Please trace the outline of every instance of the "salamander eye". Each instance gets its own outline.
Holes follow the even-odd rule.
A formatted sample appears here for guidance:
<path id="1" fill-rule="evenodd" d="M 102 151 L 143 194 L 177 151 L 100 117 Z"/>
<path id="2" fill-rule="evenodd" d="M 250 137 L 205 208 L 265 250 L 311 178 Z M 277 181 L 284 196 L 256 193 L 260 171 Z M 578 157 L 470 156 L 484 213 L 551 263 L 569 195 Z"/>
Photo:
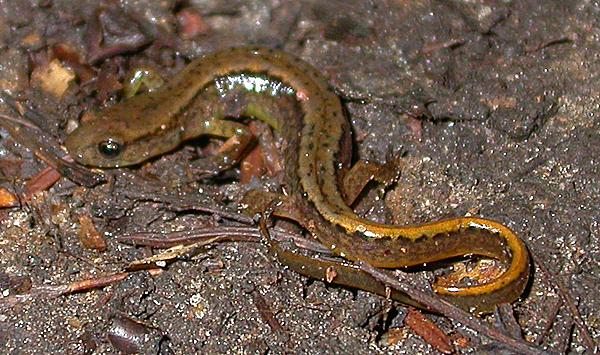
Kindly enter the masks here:
<path id="1" fill-rule="evenodd" d="M 100 154 L 107 158 L 114 158 L 118 156 L 121 152 L 122 146 L 121 148 L 121 144 L 110 138 L 104 141 L 103 141 L 98 144 L 98 150 Z"/>

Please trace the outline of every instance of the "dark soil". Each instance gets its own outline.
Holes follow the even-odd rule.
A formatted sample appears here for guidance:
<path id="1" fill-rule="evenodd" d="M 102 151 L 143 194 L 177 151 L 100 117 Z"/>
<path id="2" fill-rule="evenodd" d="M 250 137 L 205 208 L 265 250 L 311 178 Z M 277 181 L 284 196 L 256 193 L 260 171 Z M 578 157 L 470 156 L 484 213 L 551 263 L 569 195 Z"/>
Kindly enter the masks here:
<path id="1" fill-rule="evenodd" d="M 305 59 L 321 70 L 346 103 L 354 133 L 358 157 L 383 162 L 403 152 L 405 165 L 398 184 L 384 194 L 376 187 L 363 196 L 356 210 L 369 218 L 402 224 L 428 221 L 470 213 L 503 222 L 522 236 L 537 259 L 530 290 L 513 307 L 524 338 L 554 352 L 584 353 L 587 344 L 554 286 L 559 281 L 571 296 L 594 340 L 600 336 L 600 3 L 581 0 L 465 1 L 304 1 L 286 0 L 124 1 L 0 0 L 0 88 L 20 98 L 47 119 L 39 125 L 60 143 L 87 110 L 107 106 L 121 99 L 121 84 L 130 69 L 146 64 L 168 78 L 197 56 L 227 47 L 253 43 L 280 48 Z M 145 353 L 437 353 L 431 346 L 402 324 L 407 308 L 366 292 L 328 286 L 286 270 L 269 255 L 265 245 L 254 243 L 222 243 L 199 253 L 180 258 L 158 274 L 139 272 L 109 287 L 57 297 L 39 294 L 0 309 L 0 352 L 15 354 L 60 353 L 115 353 L 129 350 Z M 65 284 L 117 272 L 128 263 L 151 255 L 151 250 L 118 243 L 115 237 L 138 231 L 165 232 L 234 224 L 229 220 L 187 209 L 178 209 L 164 201 L 183 200 L 233 213 L 248 186 L 238 183 L 235 171 L 219 181 L 186 182 L 186 164 L 197 151 L 192 145 L 137 168 L 109 171 L 109 183 L 86 189 L 63 177 L 51 187 L 26 198 L 27 183 L 46 166 L 4 130 L 0 130 L 0 185 L 23 200 L 20 207 L 0 209 L 0 297 L 24 295 L 43 286 Z M 32 73 L 55 59 L 76 76 L 59 98 L 35 84 Z M 454 344 L 458 352 L 499 350 L 488 339 L 441 316 L 430 316 L 452 339 L 467 338 L 468 342 Z M 106 252 L 84 247 L 80 231 L 81 216 L 88 216 L 107 244 Z M 390 329 L 403 330 L 392 343 Z M 540 271 L 540 261 L 551 273 Z M 2 112 L 15 115 L 3 105 Z"/>

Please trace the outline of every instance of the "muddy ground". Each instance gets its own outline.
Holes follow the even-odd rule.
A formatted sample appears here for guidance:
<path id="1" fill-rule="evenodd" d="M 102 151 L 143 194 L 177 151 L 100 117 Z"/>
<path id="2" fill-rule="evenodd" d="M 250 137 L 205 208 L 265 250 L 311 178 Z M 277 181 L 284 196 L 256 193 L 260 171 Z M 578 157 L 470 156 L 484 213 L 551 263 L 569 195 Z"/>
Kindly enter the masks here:
<path id="1" fill-rule="evenodd" d="M 257 44 L 280 48 L 303 58 L 322 71 L 345 102 L 353 128 L 357 156 L 381 162 L 403 153 L 404 168 L 398 183 L 385 193 L 374 187 L 358 202 L 357 211 L 372 219 L 404 224 L 472 214 L 502 221 L 524 239 L 537 258 L 531 285 L 523 299 L 512 306 L 524 338 L 550 351 L 584 353 L 586 341 L 556 289 L 557 282 L 571 296 L 592 338 L 600 338 L 600 3 L 593 1 L 306 1 L 134 0 L 128 1 L 0 0 L 0 87 L 45 117 L 39 125 L 60 143 L 88 109 L 106 106 L 121 99 L 121 84 L 130 70 L 145 64 L 168 78 L 197 56 L 230 46 Z M 185 164 L 199 152 L 206 155 L 217 143 L 195 144 L 136 168 L 108 171 L 109 182 L 89 189 L 63 177 L 49 188 L 31 184 L 47 166 L 5 130 L 0 130 L 0 181 L 5 193 L 19 198 L 14 207 L 0 209 L 0 303 L 0 352 L 17 354 L 52 353 L 113 353 L 130 350 L 145 353 L 434 353 L 438 352 L 404 323 L 408 308 L 365 292 L 334 287 L 296 275 L 275 262 L 262 243 L 222 243 L 172 262 L 161 272 L 138 272 L 112 285 L 80 293 L 59 296 L 39 291 L 43 286 L 60 286 L 121 271 L 125 264 L 152 255 L 152 250 L 119 243 L 115 238 L 135 231 L 166 232 L 236 224 L 229 219 L 176 205 L 182 201 L 235 213 L 240 197 L 251 187 L 271 179 L 239 184 L 236 171 L 217 181 L 188 182 Z M 450 338 L 456 352 L 493 352 L 501 345 L 441 316 L 428 315 Z M 129 343 L 117 339 L 122 332 L 135 338 Z M 432 279 L 431 272 L 419 272 L 414 277 Z M 48 73 L 59 73 L 58 85 L 43 85 L 57 79 Z M 3 105 L 2 112 L 16 115 Z"/>

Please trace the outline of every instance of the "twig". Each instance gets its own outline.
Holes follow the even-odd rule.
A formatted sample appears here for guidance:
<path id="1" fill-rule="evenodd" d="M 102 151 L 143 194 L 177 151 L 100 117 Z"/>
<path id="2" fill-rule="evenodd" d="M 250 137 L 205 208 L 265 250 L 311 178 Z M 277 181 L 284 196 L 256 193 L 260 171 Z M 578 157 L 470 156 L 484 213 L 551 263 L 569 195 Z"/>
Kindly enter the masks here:
<path id="1" fill-rule="evenodd" d="M 514 338 L 522 339 L 522 331 L 516 319 L 515 319 L 512 307 L 508 304 L 504 303 L 499 305 L 496 309 L 495 315 L 501 329 Z"/>
<path id="2" fill-rule="evenodd" d="M 286 333 L 284 329 L 279 322 L 275 316 L 275 314 L 268 303 L 266 301 L 257 291 L 251 292 L 254 302 L 254 304 L 260 315 L 262 320 L 270 327 L 273 332 L 285 335 Z"/>
<path id="3" fill-rule="evenodd" d="M 525 46 L 525 53 L 530 53 L 535 52 L 548 47 L 561 44 L 572 43 L 576 41 L 577 39 L 575 34 L 567 34 L 556 38 L 545 41 L 535 45 Z"/>
<path id="4" fill-rule="evenodd" d="M 437 42 L 429 43 L 423 46 L 422 50 L 422 54 L 427 55 L 438 51 L 442 49 L 452 49 L 456 48 L 465 44 L 465 39 L 461 38 L 453 38 L 443 42 Z"/>
<path id="5" fill-rule="evenodd" d="M 129 190 L 124 192 L 126 197 L 138 201 L 145 201 L 150 202 L 163 203 L 168 205 L 168 209 L 175 212 L 194 211 L 214 214 L 220 217 L 246 224 L 253 224 L 254 222 L 251 217 L 241 214 L 228 212 L 214 208 L 203 206 L 192 202 L 188 202 L 186 198 L 182 198 L 181 196 L 158 194 L 154 191 L 149 192 L 143 191 L 133 191 Z"/>
<path id="6" fill-rule="evenodd" d="M 567 317 L 566 324 L 564 327 L 565 331 L 564 336 L 559 335 L 558 340 L 558 344 L 557 349 L 558 347 L 561 354 L 567 354 L 570 346 L 573 334 L 574 328 L 574 317 Z M 597 352 L 592 352 L 592 354 L 597 354 Z"/>
<path id="7" fill-rule="evenodd" d="M 96 278 L 77 281 L 65 285 L 43 286 L 33 288 L 26 294 L 21 294 L 13 295 L 0 299 L 0 308 L 8 308 L 31 300 L 35 298 L 42 297 L 49 299 L 69 294 L 87 291 L 92 289 L 99 288 L 110 285 L 123 280 L 131 274 L 131 272 L 122 272 Z"/>
<path id="8" fill-rule="evenodd" d="M 231 241 L 242 242 L 260 242 L 261 235 L 258 229 L 250 226 L 244 227 L 221 227 L 210 227 L 194 230 L 169 233 L 158 233 L 146 232 L 134 233 L 117 237 L 117 241 L 138 246 L 145 246 L 157 248 L 167 248 L 179 245 L 183 245 L 196 243 L 204 239 L 208 239 L 218 237 L 217 242 L 227 242 Z M 302 237 L 298 235 L 284 232 L 279 230 L 274 230 L 272 233 L 274 239 L 278 241 L 290 241 L 301 248 L 318 253 L 331 255 L 331 251 L 320 244 Z"/>
<path id="9" fill-rule="evenodd" d="M 28 121 L 21 118 L 11 116 L 3 114 L 0 114 L 0 118 L 23 126 L 33 130 L 41 131 L 41 129 L 36 125 Z"/>
<path id="10" fill-rule="evenodd" d="M 0 115 L 0 126 L 4 127 L 17 142 L 31 150 L 37 158 L 41 160 L 67 178 L 77 183 L 87 187 L 92 187 L 97 185 L 105 180 L 104 176 L 74 163 L 58 157 L 56 152 L 60 150 L 54 138 L 48 135 L 35 124 L 30 118 L 34 117 L 38 118 L 42 116 L 27 108 L 24 108 L 20 105 L 14 99 L 4 92 L 0 92 L 0 98 L 12 109 L 21 115 L 19 118 L 5 115 Z M 44 138 L 47 142 L 42 142 L 41 138 Z"/>
<path id="11" fill-rule="evenodd" d="M 546 319 L 546 323 L 543 330 L 542 331 L 538 336 L 538 337 L 535 342 L 537 345 L 541 345 L 545 337 L 549 332 L 553 325 L 559 313 L 562 303 L 562 299 L 558 299 L 552 307 L 547 318 Z"/>
<path id="12" fill-rule="evenodd" d="M 131 274 L 131 272 L 122 272 L 93 279 L 83 280 L 74 282 L 68 285 L 67 293 L 66 291 L 65 294 L 69 294 L 79 292 L 87 291 L 91 289 L 99 288 L 107 286 L 123 280 Z"/>

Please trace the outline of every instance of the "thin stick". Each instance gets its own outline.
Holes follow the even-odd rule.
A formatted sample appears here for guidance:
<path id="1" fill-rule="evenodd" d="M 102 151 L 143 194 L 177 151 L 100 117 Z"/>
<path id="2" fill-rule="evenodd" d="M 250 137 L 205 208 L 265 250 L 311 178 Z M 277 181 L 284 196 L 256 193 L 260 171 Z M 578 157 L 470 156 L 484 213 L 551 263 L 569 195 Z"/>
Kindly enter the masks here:
<path id="1" fill-rule="evenodd" d="M 117 237 L 117 241 L 138 246 L 145 246 L 157 248 L 169 248 L 178 245 L 183 245 L 196 243 L 204 239 L 213 238 L 218 237 L 217 242 L 260 242 L 261 234 L 257 228 L 252 226 L 232 227 L 224 227 L 210 227 L 186 231 L 170 233 L 161 233 L 143 232 L 130 234 Z M 320 244 L 298 235 L 284 232 L 275 229 L 272 233 L 275 240 L 280 241 L 290 241 L 300 248 L 323 254 L 331 255 L 331 251 Z"/>

